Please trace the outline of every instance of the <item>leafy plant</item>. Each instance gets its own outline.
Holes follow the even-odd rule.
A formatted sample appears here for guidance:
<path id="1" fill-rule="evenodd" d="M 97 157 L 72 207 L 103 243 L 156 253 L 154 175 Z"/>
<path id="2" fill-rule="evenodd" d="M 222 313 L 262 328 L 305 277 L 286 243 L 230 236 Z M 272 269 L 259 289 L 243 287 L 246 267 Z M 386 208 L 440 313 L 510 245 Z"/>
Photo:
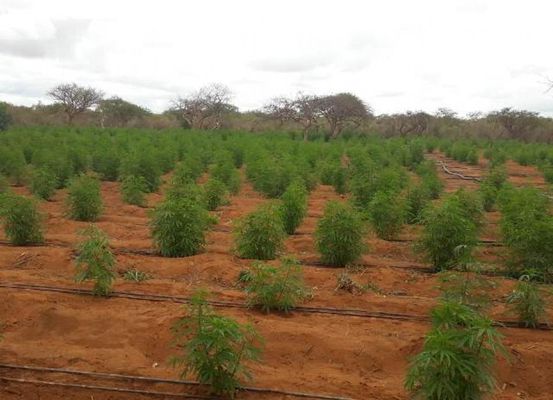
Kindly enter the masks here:
<path id="1" fill-rule="evenodd" d="M 289 258 L 283 258 L 279 267 L 272 266 L 261 262 L 254 262 L 249 272 L 245 289 L 248 294 L 248 304 L 251 306 L 258 306 L 264 311 L 268 312 L 272 310 L 277 310 L 287 312 L 294 308 L 298 302 L 302 301 L 306 296 L 307 292 L 303 280 L 303 273 L 301 265 L 295 259 Z"/>
<path id="2" fill-rule="evenodd" d="M 292 235 L 301 223 L 307 212 L 307 192 L 302 182 L 295 180 L 288 187 L 281 197 L 281 211 L 284 227 L 287 234 Z"/>
<path id="3" fill-rule="evenodd" d="M 100 296 L 108 296 L 111 291 L 112 284 L 115 279 L 115 274 L 114 270 L 116 262 L 115 258 L 109 247 L 109 240 L 106 234 L 95 226 L 91 225 L 81 232 L 83 240 L 78 246 L 78 254 L 76 260 L 76 266 L 77 270 L 75 278 L 78 283 L 89 280 L 94 281 L 93 294 Z"/>
<path id="4" fill-rule="evenodd" d="M 181 368 L 180 376 L 183 380 L 189 373 L 193 373 L 197 378 L 199 382 L 210 386 L 213 393 L 217 395 L 224 395 L 234 399 L 236 391 L 240 386 L 240 378 L 251 380 L 251 374 L 245 363 L 249 361 L 258 361 L 262 350 L 262 339 L 250 324 L 240 324 L 233 319 L 215 314 L 206 302 L 207 294 L 203 292 L 198 292 L 194 296 L 185 316 L 179 319 L 173 326 L 174 345 L 180 353 L 171 358 L 171 363 L 174 367 Z"/>
<path id="5" fill-rule="evenodd" d="M 80 221 L 96 221 L 102 212 L 103 204 L 100 189 L 100 183 L 96 178 L 86 175 L 82 175 L 71 180 L 68 189 L 68 196 L 66 202 L 69 216 L 73 219 Z"/>
<path id="6" fill-rule="evenodd" d="M 341 195 L 345 194 L 347 191 L 347 182 L 348 176 L 347 169 L 340 166 L 334 170 L 332 177 L 332 184 L 336 192 Z"/>
<path id="7" fill-rule="evenodd" d="M 129 204 L 134 205 L 141 207 L 145 207 L 146 203 L 145 193 L 147 192 L 147 185 L 144 177 L 140 176 L 129 175 L 124 177 L 121 183 L 121 190 L 122 198 L 124 202 Z"/>
<path id="8" fill-rule="evenodd" d="M 406 199 L 406 222 L 410 224 L 416 224 L 422 222 L 423 214 L 424 209 L 429 205 L 430 201 L 430 192 L 424 185 L 420 184 L 410 188 L 407 192 Z"/>
<path id="9" fill-rule="evenodd" d="M 24 245 L 43 242 L 43 230 L 42 226 L 43 216 L 38 210 L 36 202 L 32 199 L 22 196 L 8 193 L 0 195 L 0 218 L 3 223 L 6 236 L 11 243 L 15 245 Z"/>
<path id="10" fill-rule="evenodd" d="M 280 211 L 278 207 L 275 203 L 270 203 L 259 208 L 238 221 L 235 226 L 234 230 L 235 250 L 239 257 L 267 260 L 276 258 L 278 252 L 283 248 L 283 243 L 286 235 L 284 228 Z"/>
<path id="11" fill-rule="evenodd" d="M 402 228 L 405 217 L 405 203 L 403 199 L 397 195 L 385 192 L 377 192 L 369 205 L 368 212 L 371 223 L 374 230 L 379 238 L 387 240 L 391 240 L 397 237 Z"/>
<path id="12" fill-rule="evenodd" d="M 538 327 L 541 319 L 546 315 L 545 305 L 545 301 L 540 292 L 540 288 L 534 283 L 529 275 L 522 275 L 519 279 L 513 291 L 508 297 L 507 301 L 510 306 L 511 311 L 518 315 L 520 323 L 527 327 L 534 328 Z"/>
<path id="13" fill-rule="evenodd" d="M 31 179 L 30 188 L 32 193 L 38 197 L 44 200 L 49 200 L 54 193 L 58 185 L 57 178 L 54 173 L 45 168 L 39 168 L 32 171 L 31 175 Z"/>
<path id="14" fill-rule="evenodd" d="M 207 210 L 194 200 L 184 198 L 180 199 L 168 199 L 159 204 L 151 213 L 150 227 L 155 246 L 164 257 L 181 257 L 194 255 L 201 251 L 206 244 L 205 233 L 211 223 Z"/>
<path id="15" fill-rule="evenodd" d="M 432 312 L 433 327 L 427 335 L 422 351 L 411 361 L 405 384 L 406 389 L 412 393 L 414 399 L 429 400 L 457 400 L 461 399 L 480 400 L 495 389 L 496 385 L 493 370 L 497 353 L 506 353 L 501 343 L 501 336 L 495 329 L 491 320 L 465 305 L 449 301 L 442 301 Z"/>
<path id="16" fill-rule="evenodd" d="M 204 184 L 204 189 L 205 203 L 208 210 L 212 211 L 216 209 L 220 206 L 228 202 L 227 197 L 227 188 L 225 184 L 219 180 L 215 178 L 211 178 Z"/>
<path id="17" fill-rule="evenodd" d="M 334 266 L 345 266 L 356 261 L 363 253 L 366 247 L 363 241 L 363 237 L 365 230 L 360 215 L 348 205 L 335 201 L 331 201 L 326 204 L 323 217 L 319 220 L 315 234 L 316 247 L 321 255 L 324 263 Z"/>
<path id="18" fill-rule="evenodd" d="M 440 286 L 442 293 L 442 297 L 447 301 L 454 301 L 477 310 L 485 309 L 491 302 L 490 292 L 492 293 L 496 286 L 494 282 L 482 275 L 480 266 L 476 264 L 468 264 L 456 269 L 441 272 L 439 276 Z"/>

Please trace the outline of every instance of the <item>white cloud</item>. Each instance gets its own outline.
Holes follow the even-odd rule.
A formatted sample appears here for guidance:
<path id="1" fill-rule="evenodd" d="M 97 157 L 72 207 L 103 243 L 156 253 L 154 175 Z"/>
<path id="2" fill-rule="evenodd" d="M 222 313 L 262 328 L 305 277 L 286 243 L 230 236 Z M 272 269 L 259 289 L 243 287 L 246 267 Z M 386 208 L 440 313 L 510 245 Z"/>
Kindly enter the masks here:
<path id="1" fill-rule="evenodd" d="M 250 0 L 189 2 L 162 0 L 155 2 L 100 0 L 93 2 L 23 0 L 4 0 L 0 6 L 0 99 L 25 104 L 48 100 L 43 95 L 55 83 L 71 81 L 100 88 L 110 95 L 116 94 L 157 111 L 164 109 L 175 96 L 212 82 L 228 84 L 235 94 L 235 103 L 244 110 L 259 107 L 268 99 L 278 95 L 292 95 L 299 90 L 316 93 L 352 91 L 371 104 L 377 113 L 422 109 L 431 112 L 443 105 L 463 113 L 479 109 L 486 111 L 506 106 L 531 109 L 553 116 L 553 95 L 544 93 L 546 76 L 553 76 L 553 54 L 550 50 L 552 3 L 547 0 L 521 1 L 481 0 L 422 1 L 396 0 L 384 2 L 316 0 L 267 2 Z"/>

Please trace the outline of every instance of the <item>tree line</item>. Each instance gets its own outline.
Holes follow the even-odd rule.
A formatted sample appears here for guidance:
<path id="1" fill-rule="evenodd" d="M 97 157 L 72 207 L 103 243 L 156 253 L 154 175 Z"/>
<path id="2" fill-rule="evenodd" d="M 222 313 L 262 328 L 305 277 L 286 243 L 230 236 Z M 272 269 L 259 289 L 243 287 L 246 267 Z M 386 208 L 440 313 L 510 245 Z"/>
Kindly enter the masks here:
<path id="1" fill-rule="evenodd" d="M 553 141 L 553 119 L 544 117 L 535 112 L 510 108 L 505 108 L 487 113 L 475 112 L 462 119 L 456 112 L 446 108 L 440 108 L 434 113 L 419 111 L 407 111 L 403 113 L 375 115 L 371 107 L 356 95 L 349 93 L 318 95 L 299 93 L 293 97 L 279 97 L 271 99 L 260 110 L 241 112 L 232 102 L 232 91 L 222 84 L 212 84 L 174 99 L 168 109 L 159 114 L 116 96 L 107 98 L 101 90 L 69 83 L 55 86 L 47 94 L 54 102 L 46 105 L 40 103 L 31 107 L 17 106 L 0 102 L 0 130 L 6 129 L 9 124 L 20 125 L 55 125 L 64 124 L 84 126 L 165 128 L 176 127 L 201 130 L 222 129 L 233 129 L 257 132 L 277 130 L 300 133 L 305 141 L 314 136 L 323 136 L 328 139 L 335 138 L 344 132 L 355 133 L 378 133 L 385 136 L 406 136 L 423 135 L 519 139 L 527 141 Z"/>

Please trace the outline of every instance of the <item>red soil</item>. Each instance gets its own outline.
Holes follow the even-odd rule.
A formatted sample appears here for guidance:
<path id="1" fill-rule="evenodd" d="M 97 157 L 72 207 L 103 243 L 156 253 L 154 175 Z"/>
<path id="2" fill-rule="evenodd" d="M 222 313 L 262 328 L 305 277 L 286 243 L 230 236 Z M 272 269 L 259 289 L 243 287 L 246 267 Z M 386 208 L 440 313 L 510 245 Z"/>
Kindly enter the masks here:
<path id="1" fill-rule="evenodd" d="M 184 312 L 178 304 L 111 298 L 101 298 L 0 288 L 0 318 L 4 323 L 4 339 L 0 344 L 0 362 L 171 378 L 177 378 L 177 372 L 166 363 L 172 352 L 170 326 Z M 410 358 L 420 350 L 430 324 L 423 322 L 399 321 L 331 315 L 289 314 L 265 314 L 252 310 L 220 309 L 222 313 L 254 324 L 267 343 L 262 363 L 252 365 L 256 386 L 348 396 L 355 399 L 409 399 L 402 385 Z M 108 233 L 117 255 L 118 272 L 136 268 L 152 275 L 152 279 L 138 284 L 117 279 L 114 290 L 187 296 L 200 287 L 210 288 L 214 299 L 242 301 L 245 295 L 235 284 L 240 271 L 252 261 L 239 259 L 232 254 L 232 222 L 266 200 L 245 183 L 241 192 L 217 212 L 220 221 L 215 231 L 210 232 L 206 251 L 196 256 L 176 259 L 125 253 L 120 250 L 144 250 L 152 247 L 148 226 L 147 210 L 121 203 L 118 183 L 106 183 L 101 186 L 106 210 L 96 225 Z M 436 276 L 415 270 L 411 266 L 424 266 L 409 242 L 387 242 L 368 235 L 369 252 L 361 262 L 371 266 L 351 274 L 360 285 L 370 283 L 375 290 L 355 295 L 336 290 L 336 276 L 341 270 L 307 265 L 318 259 L 312 235 L 327 200 L 340 198 L 330 187 L 320 186 L 310 194 L 308 215 L 296 234 L 286 241 L 286 251 L 307 263 L 304 269 L 306 283 L 314 293 L 307 305 L 427 315 L 439 294 Z M 87 225 L 64 218 L 64 191 L 59 191 L 51 202 L 42 203 L 41 208 L 47 214 L 46 233 L 47 247 L 16 247 L 0 244 L 0 281 L 38 284 L 65 287 L 79 287 L 74 281 L 73 247 L 79 239 L 75 232 Z M 499 361 L 497 399 L 553 399 L 553 344 L 551 332 L 510 328 L 501 330 L 512 359 Z M 0 388 L 0 399 L 146 399 L 142 396 L 7 383 Z M 491 315 L 503 319 L 513 318 L 505 312 L 504 297 L 512 289 L 512 282 L 502 278 L 491 278 L 497 283 Z M 488 213 L 484 237 L 499 240 L 498 213 Z M 478 176 L 483 174 L 483 167 L 448 162 L 450 168 Z M 480 256 L 500 264 L 502 248 L 483 247 Z M 449 192 L 463 185 L 474 189 L 475 183 L 451 178 L 442 174 Z M 419 227 L 406 227 L 401 238 L 410 239 L 417 237 Z M 519 170 L 528 175 L 530 170 L 509 165 L 511 180 Z M 151 206 L 163 196 L 154 193 L 148 200 Z M 257 396 L 240 394 L 239 398 L 252 399 Z M 280 399 L 286 396 L 272 395 L 263 398 Z"/>

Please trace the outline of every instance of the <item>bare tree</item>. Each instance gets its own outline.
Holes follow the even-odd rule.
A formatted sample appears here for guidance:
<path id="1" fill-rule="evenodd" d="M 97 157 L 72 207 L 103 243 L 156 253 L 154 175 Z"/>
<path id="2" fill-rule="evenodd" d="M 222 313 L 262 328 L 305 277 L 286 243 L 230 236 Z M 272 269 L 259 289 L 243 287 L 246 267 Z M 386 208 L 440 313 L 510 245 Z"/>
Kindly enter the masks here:
<path id="1" fill-rule="evenodd" d="M 294 110 L 293 100 L 283 97 L 275 97 L 268 102 L 263 108 L 263 113 L 270 119 L 277 120 L 279 123 L 279 127 L 283 126 L 285 122 L 289 121 L 293 121 L 295 117 L 295 108 Z"/>
<path id="2" fill-rule="evenodd" d="M 331 95 L 320 98 L 318 102 L 321 115 L 326 119 L 329 125 L 330 133 L 330 137 L 336 138 L 342 131 L 347 123 L 351 124 L 355 128 L 359 126 L 362 122 L 372 116 L 372 110 L 360 99 L 356 96 L 350 93 L 339 93 L 341 94 Z"/>
<path id="3" fill-rule="evenodd" d="M 224 116 L 231 112 L 237 111 L 236 107 L 230 104 L 232 97 L 230 89 L 224 85 L 218 84 L 211 84 L 185 97 L 179 97 L 173 103 L 173 110 L 180 119 L 189 127 L 195 129 L 211 129 L 220 127 Z"/>
<path id="4" fill-rule="evenodd" d="M 293 121 L 301 126 L 304 141 L 307 141 L 310 130 L 317 126 L 317 119 L 321 116 L 320 109 L 320 98 L 316 96 L 306 94 L 299 92 L 294 99 L 290 99 L 283 97 L 278 97 L 273 99 L 264 107 L 264 111 L 268 117 L 279 121 L 280 127 L 287 121 Z"/>
<path id="5" fill-rule="evenodd" d="M 405 136 L 408 134 L 420 134 L 424 133 L 427 129 L 430 117 L 427 113 L 420 111 L 416 112 L 410 111 L 405 112 L 407 113 L 399 114 L 395 114 L 391 116 L 394 121 L 395 130 L 400 133 L 401 136 Z"/>
<path id="6" fill-rule="evenodd" d="M 52 98 L 58 103 L 62 105 L 64 111 L 68 117 L 68 123 L 72 125 L 75 116 L 99 104 L 103 97 L 103 92 L 90 87 L 81 87 L 74 83 L 69 84 L 60 84 L 48 92 L 48 96 Z"/>
<path id="7" fill-rule="evenodd" d="M 502 126 L 511 138 L 516 138 L 529 139 L 532 132 L 540 123 L 539 115 L 538 113 L 524 110 L 515 110 L 511 108 L 503 108 L 503 109 L 489 113 L 487 117 Z"/>

